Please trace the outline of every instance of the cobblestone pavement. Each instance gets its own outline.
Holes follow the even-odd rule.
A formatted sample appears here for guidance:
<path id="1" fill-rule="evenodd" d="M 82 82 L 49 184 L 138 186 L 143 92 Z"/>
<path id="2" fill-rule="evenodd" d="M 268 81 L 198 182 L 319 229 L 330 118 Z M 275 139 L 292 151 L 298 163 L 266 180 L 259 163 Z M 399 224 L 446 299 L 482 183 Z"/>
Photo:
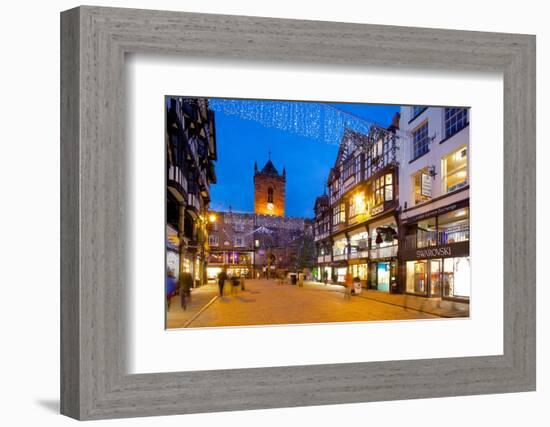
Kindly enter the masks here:
<path id="1" fill-rule="evenodd" d="M 317 323 L 381 320 L 399 320 L 437 318 L 438 316 L 371 299 L 354 296 L 350 297 L 345 295 L 341 286 L 307 284 L 304 288 L 289 284 L 279 285 L 275 280 L 246 280 L 246 290 L 234 294 L 226 293 L 224 297 L 218 298 L 191 321 L 187 323 L 185 327 L 207 327 L 286 324 Z"/>

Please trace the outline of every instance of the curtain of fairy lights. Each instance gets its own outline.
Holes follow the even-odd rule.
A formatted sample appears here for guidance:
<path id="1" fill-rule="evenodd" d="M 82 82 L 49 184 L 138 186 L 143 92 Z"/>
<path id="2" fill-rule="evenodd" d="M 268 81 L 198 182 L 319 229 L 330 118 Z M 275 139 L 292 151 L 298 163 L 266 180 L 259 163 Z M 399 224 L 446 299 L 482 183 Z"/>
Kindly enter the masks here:
<path id="1" fill-rule="evenodd" d="M 220 99 L 209 99 L 209 105 L 212 110 L 243 119 L 256 122 L 267 128 L 273 128 L 285 131 L 333 145 L 339 145 L 345 129 L 350 129 L 360 133 L 367 134 L 372 126 L 377 124 L 373 122 L 341 110 L 329 104 L 306 102 L 284 101 L 242 100 Z"/>

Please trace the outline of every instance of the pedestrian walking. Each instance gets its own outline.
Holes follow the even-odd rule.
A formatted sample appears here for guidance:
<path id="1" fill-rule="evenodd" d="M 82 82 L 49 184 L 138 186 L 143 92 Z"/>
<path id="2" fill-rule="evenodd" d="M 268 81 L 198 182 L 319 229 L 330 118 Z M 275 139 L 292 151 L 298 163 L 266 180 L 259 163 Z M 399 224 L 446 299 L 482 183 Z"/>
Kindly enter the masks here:
<path id="1" fill-rule="evenodd" d="M 190 302 L 192 283 L 193 285 L 193 279 L 191 273 L 185 272 L 180 275 L 179 283 L 180 285 L 180 298 L 181 306 L 185 311 L 189 300 Z"/>
<path id="2" fill-rule="evenodd" d="M 345 276 L 344 280 L 345 288 L 345 297 L 348 298 L 351 296 L 351 293 L 353 285 L 353 277 L 351 273 L 351 272 L 348 271 Z"/>
<path id="3" fill-rule="evenodd" d="M 223 293 L 225 282 L 228 278 L 227 273 L 225 269 L 221 269 L 223 270 L 218 274 L 218 281 L 219 291 L 220 297 L 223 297 Z"/>
<path id="4" fill-rule="evenodd" d="M 303 287 L 304 283 L 304 275 L 303 273 L 299 273 L 298 276 L 298 285 L 299 287 Z"/>
<path id="5" fill-rule="evenodd" d="M 168 310 L 170 308 L 170 304 L 171 298 L 174 294 L 176 290 L 176 285 L 177 285 L 176 281 L 175 276 L 172 270 L 169 270 L 167 274 L 166 281 L 166 292 L 167 306 Z"/>

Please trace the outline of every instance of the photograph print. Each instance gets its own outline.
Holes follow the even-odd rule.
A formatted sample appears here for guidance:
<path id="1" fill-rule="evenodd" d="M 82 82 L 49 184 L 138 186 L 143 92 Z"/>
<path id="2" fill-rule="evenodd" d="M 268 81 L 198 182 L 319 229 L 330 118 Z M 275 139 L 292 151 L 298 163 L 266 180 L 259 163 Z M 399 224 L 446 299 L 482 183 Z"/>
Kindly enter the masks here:
<path id="1" fill-rule="evenodd" d="M 470 109 L 466 106 L 430 106 L 191 97 L 182 95 L 165 96 L 166 205 L 165 210 L 165 324 L 167 329 L 280 325 L 458 318 L 469 318 L 471 286 L 470 268 L 469 139 Z"/>

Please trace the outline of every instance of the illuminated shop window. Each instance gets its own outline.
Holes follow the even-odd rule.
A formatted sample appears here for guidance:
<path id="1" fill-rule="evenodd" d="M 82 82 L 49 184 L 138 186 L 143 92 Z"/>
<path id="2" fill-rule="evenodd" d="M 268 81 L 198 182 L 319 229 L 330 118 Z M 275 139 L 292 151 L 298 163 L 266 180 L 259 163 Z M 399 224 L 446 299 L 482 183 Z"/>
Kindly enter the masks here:
<path id="1" fill-rule="evenodd" d="M 442 159 L 443 182 L 444 190 L 447 193 L 457 190 L 468 184 L 468 162 L 467 147 L 463 146 Z"/>
<path id="2" fill-rule="evenodd" d="M 364 191 L 354 195 L 350 200 L 349 216 L 352 218 L 358 215 L 366 214 L 367 207 L 366 200 Z"/>
<path id="3" fill-rule="evenodd" d="M 417 246 L 415 247 L 422 248 L 427 247 L 434 246 L 438 244 L 436 221 L 435 216 L 418 222 L 417 227 L 417 237 L 416 235 L 417 242 Z"/>
<path id="4" fill-rule="evenodd" d="M 439 240 L 440 244 L 446 244 L 462 242 L 469 240 L 469 208 L 465 207 L 442 215 L 438 217 L 439 235 Z"/>
<path id="5" fill-rule="evenodd" d="M 362 280 L 366 281 L 368 276 L 368 265 L 366 264 L 356 264 L 351 266 L 351 273 L 354 278 L 358 277 L 361 281 Z"/>
<path id="6" fill-rule="evenodd" d="M 431 187 L 428 188 L 426 180 L 429 179 L 431 184 L 432 177 L 429 176 L 427 167 L 426 167 L 418 171 L 413 174 L 411 179 L 412 183 L 412 199 L 414 205 L 420 204 L 430 200 L 431 198 Z"/>
<path id="7" fill-rule="evenodd" d="M 442 280 L 443 294 L 444 296 L 460 298 L 470 298 L 470 261 L 469 257 L 460 257 L 458 258 L 447 258 L 443 260 L 443 269 Z"/>

